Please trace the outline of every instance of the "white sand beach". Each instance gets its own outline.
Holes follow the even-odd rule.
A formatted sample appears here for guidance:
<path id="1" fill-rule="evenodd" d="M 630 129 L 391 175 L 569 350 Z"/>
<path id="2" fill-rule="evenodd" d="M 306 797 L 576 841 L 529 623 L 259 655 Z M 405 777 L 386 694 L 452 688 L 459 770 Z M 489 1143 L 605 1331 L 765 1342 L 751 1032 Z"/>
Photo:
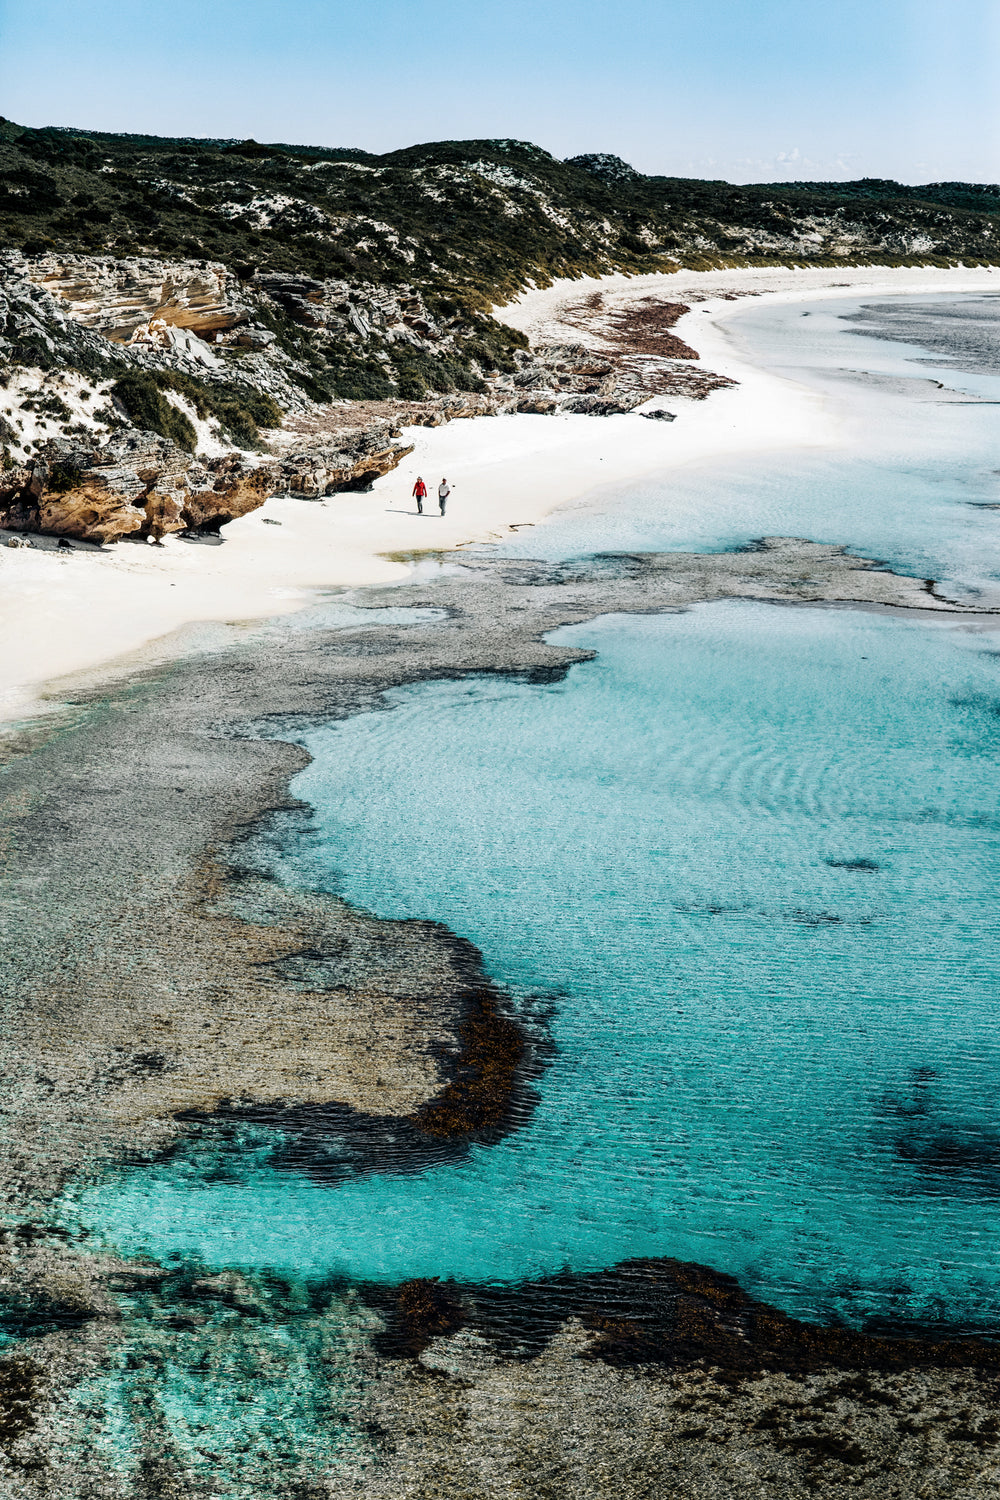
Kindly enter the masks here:
<path id="1" fill-rule="evenodd" d="M 124 542 L 103 550 L 0 549 L 0 717 L 23 717 L 47 690 L 57 695 L 67 687 L 52 680 L 117 661 L 123 665 L 171 654 L 170 634 L 191 622 L 255 620 L 299 608 L 317 588 L 385 582 L 406 576 L 408 555 L 499 539 L 599 487 L 716 456 L 830 444 L 836 439 L 837 417 L 821 395 L 748 364 L 726 334 L 726 320 L 746 305 L 735 293 L 783 302 L 828 297 L 1000 289 L 1000 269 L 900 269 L 788 270 L 780 268 L 566 282 L 528 293 L 498 313 L 501 318 L 542 342 L 580 342 L 580 327 L 561 323 L 561 313 L 598 289 L 608 308 L 652 295 L 670 301 L 698 300 L 674 331 L 698 351 L 705 367 L 740 382 L 701 401 L 655 398 L 649 406 L 667 405 L 678 414 L 673 424 L 645 420 L 636 412 L 613 417 L 512 415 L 459 421 L 438 429 L 415 428 L 405 435 L 415 451 L 367 493 L 334 495 L 320 502 L 280 497 L 224 528 L 221 545 L 169 538 L 159 547 Z M 454 488 L 445 519 L 438 515 L 434 492 L 443 475 Z M 421 518 L 410 495 L 419 473 L 432 493 Z"/>

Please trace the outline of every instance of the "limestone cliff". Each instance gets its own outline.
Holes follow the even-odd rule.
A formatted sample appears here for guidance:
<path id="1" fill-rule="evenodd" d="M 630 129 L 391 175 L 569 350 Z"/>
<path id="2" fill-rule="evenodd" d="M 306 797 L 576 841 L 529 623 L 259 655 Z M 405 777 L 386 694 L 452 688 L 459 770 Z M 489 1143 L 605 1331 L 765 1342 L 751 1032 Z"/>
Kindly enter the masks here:
<path id="1" fill-rule="evenodd" d="M 212 458 L 197 459 L 169 440 L 148 432 L 129 432 L 100 443 L 58 437 L 40 445 L 35 457 L 0 474 L 0 527 L 19 532 L 42 532 L 106 545 L 128 535 L 153 538 L 188 529 L 212 531 L 260 506 L 273 494 L 290 494 L 313 498 L 341 490 L 365 488 L 383 473 L 389 472 L 410 449 L 396 444 L 390 424 L 374 422 L 352 433 L 330 434 L 326 444 L 279 459 L 257 459 L 237 451 Z"/>
<path id="2" fill-rule="evenodd" d="M 434 313 L 416 291 L 268 273 L 243 278 L 221 263 L 6 252 L 0 259 L 0 360 L 7 364 L 0 425 L 0 527 L 109 543 L 129 534 L 156 538 L 186 528 L 215 529 L 281 492 L 311 497 L 368 487 L 412 449 L 399 441 L 403 427 L 506 412 L 549 414 L 559 410 L 601 416 L 628 412 L 661 390 L 704 396 L 720 379 L 690 372 L 698 355 L 667 331 L 685 309 L 676 305 L 625 324 L 589 305 L 577 323 L 586 342 L 509 348 L 503 358 L 479 344 L 474 366 L 464 365 L 448 309 Z M 384 398 L 346 400 L 329 401 L 312 380 L 317 352 L 339 349 L 385 361 Z"/>
<path id="3" fill-rule="evenodd" d="M 116 259 L 109 257 L 63 257 L 47 255 L 25 262 L 25 274 L 31 282 L 58 296 L 72 320 L 117 342 L 129 342 L 155 319 L 170 327 L 195 330 L 203 337 L 215 337 L 247 321 L 247 313 L 238 293 L 238 280 L 221 265 L 204 265 L 193 262 L 170 263 L 150 258 Z"/>

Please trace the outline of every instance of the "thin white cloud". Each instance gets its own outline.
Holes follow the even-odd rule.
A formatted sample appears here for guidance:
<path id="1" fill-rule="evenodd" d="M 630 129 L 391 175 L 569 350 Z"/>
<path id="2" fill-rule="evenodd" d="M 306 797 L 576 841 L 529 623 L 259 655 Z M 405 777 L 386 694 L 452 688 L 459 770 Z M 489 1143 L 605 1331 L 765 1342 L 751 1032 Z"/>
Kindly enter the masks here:
<path id="1" fill-rule="evenodd" d="M 797 145 L 768 157 L 741 157 L 725 160 L 714 156 L 689 160 L 685 165 L 686 175 L 743 181 L 814 180 L 824 181 L 849 180 L 860 175 L 859 155 L 852 152 L 839 152 L 829 157 L 814 157 L 804 153 Z"/>

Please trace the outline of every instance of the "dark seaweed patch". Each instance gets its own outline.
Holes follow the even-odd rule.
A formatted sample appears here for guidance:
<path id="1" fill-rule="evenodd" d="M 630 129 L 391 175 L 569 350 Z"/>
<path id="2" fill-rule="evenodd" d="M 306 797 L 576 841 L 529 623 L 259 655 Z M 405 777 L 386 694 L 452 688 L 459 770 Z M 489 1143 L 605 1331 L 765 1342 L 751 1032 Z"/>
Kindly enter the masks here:
<path id="1" fill-rule="evenodd" d="M 15 1442 L 38 1425 L 35 1407 L 38 1397 L 41 1378 L 40 1367 L 31 1359 L 21 1356 L 0 1360 L 0 1448 L 10 1461 L 13 1456 L 11 1451 Z"/>
<path id="2" fill-rule="evenodd" d="M 804 1373 L 837 1367 L 852 1371 L 901 1370 L 917 1366 L 1000 1370 L 1000 1345 L 982 1340 L 941 1336 L 907 1337 L 907 1327 L 878 1335 L 846 1328 L 805 1323 L 748 1296 L 735 1279 L 705 1267 L 667 1258 L 632 1260 L 596 1273 L 563 1273 L 509 1286 L 424 1282 L 392 1288 L 368 1285 L 359 1289 L 364 1300 L 380 1309 L 386 1324 L 379 1348 L 391 1357 L 411 1357 L 432 1338 L 465 1326 L 493 1343 L 504 1356 L 521 1360 L 538 1356 L 568 1319 L 577 1318 L 594 1337 L 584 1357 L 623 1367 L 654 1364 L 681 1369 L 704 1363 L 724 1375 L 743 1377 L 768 1369 Z"/>
<path id="3" fill-rule="evenodd" d="M 1000 717 L 1000 699 L 985 693 L 975 693 L 962 696 L 955 696 L 949 700 L 952 707 L 966 709 L 985 716 L 993 718 Z"/>
<path id="4" fill-rule="evenodd" d="M 850 872 L 865 873 L 877 872 L 881 867 L 875 860 L 864 857 L 849 859 L 828 858 L 824 862 L 832 868 L 845 870 Z"/>
<path id="5" fill-rule="evenodd" d="M 787 1435 L 776 1434 L 773 1440 L 777 1446 L 801 1451 L 812 1465 L 821 1465 L 830 1460 L 852 1467 L 861 1466 L 873 1461 L 874 1455 L 869 1454 L 854 1441 L 834 1432 L 825 1431 Z"/>
<path id="6" fill-rule="evenodd" d="M 798 925 L 813 927 L 836 926 L 869 926 L 872 922 L 872 917 L 845 918 L 837 914 L 826 911 L 812 912 L 797 907 L 788 914 L 789 920 Z"/>
<path id="7" fill-rule="evenodd" d="M 439 1139 L 497 1130 L 509 1122 L 517 1078 L 526 1060 L 527 1048 L 524 1034 L 514 1021 L 502 1012 L 495 997 L 486 989 L 471 996 L 465 1019 L 459 1029 L 461 1050 L 453 1066 L 453 1076 L 445 1090 L 412 1117 L 415 1128 L 423 1134 Z"/>
<path id="8" fill-rule="evenodd" d="M 418 1173 L 465 1155 L 473 1141 L 493 1143 L 526 1124 L 538 1100 L 532 1082 L 546 1065 L 551 1046 L 544 1035 L 529 1036 L 522 1022 L 507 1012 L 501 997 L 483 985 L 464 998 L 462 1019 L 457 1029 L 457 1047 L 440 1059 L 448 1080 L 441 1092 L 410 1116 L 372 1115 L 338 1103 L 293 1105 L 240 1102 L 221 1106 L 210 1114 L 194 1110 L 177 1116 L 193 1125 L 197 1134 L 179 1142 L 167 1154 L 187 1153 L 193 1144 L 215 1144 L 217 1159 L 211 1175 L 229 1181 L 226 1159 L 242 1150 L 241 1130 L 250 1124 L 275 1131 L 275 1143 L 269 1157 L 272 1166 L 308 1173 L 315 1180 L 330 1184 L 373 1172 Z"/>
<path id="9" fill-rule="evenodd" d="M 750 909 L 745 905 L 727 905 L 718 903 L 676 902 L 672 904 L 677 912 L 687 915 L 702 915 L 713 916 L 742 914 Z"/>
<path id="10" fill-rule="evenodd" d="M 396 1288 L 390 1305 L 391 1315 L 386 1332 L 376 1340 L 379 1352 L 391 1357 L 416 1357 L 437 1337 L 446 1336 L 462 1327 L 468 1316 L 453 1283 L 443 1283 L 437 1278 L 422 1278 L 408 1281 Z"/>
<path id="11" fill-rule="evenodd" d="M 916 1170 L 921 1180 L 917 1189 L 924 1192 L 931 1183 L 940 1192 L 993 1199 L 1000 1197 L 1000 1134 L 977 1119 L 956 1117 L 934 1091 L 940 1075 L 929 1066 L 912 1070 L 908 1092 L 883 1094 L 874 1104 L 874 1118 L 887 1131 L 889 1147 L 897 1159 Z"/>
<path id="12" fill-rule="evenodd" d="M 1000 1136 L 969 1128 L 958 1132 L 943 1126 L 935 1128 L 933 1124 L 928 1128 L 911 1130 L 894 1141 L 894 1150 L 898 1159 L 916 1168 L 924 1178 L 936 1179 L 939 1186 L 952 1194 L 972 1195 L 986 1199 L 1000 1198 Z"/>

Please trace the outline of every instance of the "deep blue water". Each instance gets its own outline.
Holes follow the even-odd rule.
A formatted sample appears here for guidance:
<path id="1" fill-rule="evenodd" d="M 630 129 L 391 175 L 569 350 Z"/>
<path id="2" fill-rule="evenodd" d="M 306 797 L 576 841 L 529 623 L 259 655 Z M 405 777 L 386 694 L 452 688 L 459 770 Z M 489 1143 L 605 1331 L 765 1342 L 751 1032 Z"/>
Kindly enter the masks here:
<path id="1" fill-rule="evenodd" d="M 555 1052 L 530 1123 L 504 1141 L 418 1175 L 379 1174 L 326 1186 L 274 1169 L 251 1151 L 221 1180 L 206 1177 L 193 1155 L 82 1192 L 67 1212 L 122 1249 L 394 1280 L 424 1274 L 505 1281 L 559 1268 L 594 1269 L 632 1255 L 675 1255 L 737 1274 L 748 1289 L 804 1317 L 939 1319 L 978 1328 L 1000 1317 L 1000 1042 L 994 1020 L 1000 952 L 997 912 L 1000 637 L 847 609 L 799 609 L 726 601 L 663 617 L 608 617 L 558 634 L 599 654 L 556 685 L 431 683 L 390 695 L 390 709 L 310 732 L 313 762 L 293 788 L 316 809 L 308 841 L 282 851 L 284 876 L 321 884 L 382 915 L 435 917 L 480 946 L 489 972 L 517 996 L 551 996 Z M 856 307 L 816 307 L 812 343 L 799 310 L 756 308 L 739 321 L 740 335 L 767 359 L 827 386 L 854 426 L 845 452 L 678 474 L 624 495 L 612 521 L 590 501 L 518 541 L 520 552 L 563 557 L 617 546 L 720 546 L 772 531 L 875 548 L 908 570 L 986 588 L 997 571 L 996 526 L 987 406 L 945 406 L 837 373 L 838 363 L 921 379 L 946 356 L 857 334 Z M 1000 381 L 979 367 L 947 378 L 974 396 Z M 859 416 L 874 401 L 881 417 L 874 435 Z M 937 333 L 948 315 L 916 308 Z"/>

